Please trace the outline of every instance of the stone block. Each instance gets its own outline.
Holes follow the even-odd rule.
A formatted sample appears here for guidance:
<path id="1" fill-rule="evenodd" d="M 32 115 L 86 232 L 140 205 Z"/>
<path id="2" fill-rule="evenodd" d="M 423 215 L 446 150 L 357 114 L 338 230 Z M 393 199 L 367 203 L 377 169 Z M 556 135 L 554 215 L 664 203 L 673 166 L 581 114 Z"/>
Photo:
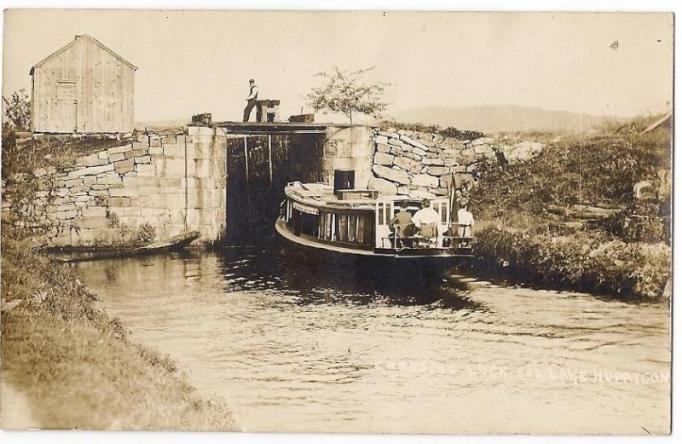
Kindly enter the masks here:
<path id="1" fill-rule="evenodd" d="M 387 144 L 388 142 L 388 138 L 387 136 L 379 135 L 374 137 L 374 142 L 377 144 Z"/>
<path id="2" fill-rule="evenodd" d="M 109 200 L 109 206 L 114 207 L 130 207 L 131 203 L 131 198 L 129 197 L 111 197 Z"/>
<path id="3" fill-rule="evenodd" d="M 422 189 L 412 189 L 409 193 L 410 198 L 417 199 L 432 199 L 436 197 L 437 196 L 433 193 L 429 191 Z"/>
<path id="4" fill-rule="evenodd" d="M 97 178 L 97 183 L 90 188 L 95 189 L 102 189 L 107 188 L 106 185 L 121 185 L 122 181 L 121 177 L 115 173 L 111 173 Z M 96 185 L 101 185 L 105 187 L 99 187 Z"/>
<path id="5" fill-rule="evenodd" d="M 131 145 L 126 145 L 117 147 L 111 148 L 110 148 L 105 152 L 107 152 L 109 157 L 113 154 L 115 154 L 124 153 L 129 151 L 133 148 L 132 147 Z"/>
<path id="6" fill-rule="evenodd" d="M 134 171 L 134 160 L 132 159 L 126 159 L 128 160 L 117 161 L 119 162 L 114 162 L 113 166 L 118 174 L 124 174 L 129 172 Z"/>
<path id="7" fill-rule="evenodd" d="M 142 151 L 146 151 L 149 147 L 148 139 L 143 141 L 139 141 L 132 144 L 132 149 L 135 150 Z"/>
<path id="8" fill-rule="evenodd" d="M 400 135 L 400 140 L 412 146 L 420 149 L 425 152 L 429 149 L 425 146 L 425 145 L 418 141 L 405 134 Z"/>
<path id="9" fill-rule="evenodd" d="M 106 208 L 98 206 L 87 206 L 82 212 L 82 216 L 85 217 L 106 217 Z"/>
<path id="10" fill-rule="evenodd" d="M 411 183 L 416 186 L 425 187 L 438 187 L 439 183 L 439 179 L 430 175 L 426 174 L 416 174 L 412 179 Z"/>
<path id="11" fill-rule="evenodd" d="M 83 180 L 82 178 L 78 178 L 76 179 L 72 179 L 65 181 L 65 187 L 67 188 L 71 188 L 82 185 L 83 184 Z"/>
<path id="12" fill-rule="evenodd" d="M 388 144 L 391 145 L 402 147 L 404 144 L 400 139 L 395 138 L 391 138 L 388 140 Z"/>
<path id="13" fill-rule="evenodd" d="M 86 176 L 83 181 L 83 185 L 86 186 L 90 186 L 96 183 L 98 178 L 97 176 Z"/>
<path id="14" fill-rule="evenodd" d="M 164 149 L 161 147 L 150 147 L 149 150 L 149 154 L 153 156 L 156 155 L 161 155 L 161 157 L 164 153 Z"/>
<path id="15" fill-rule="evenodd" d="M 105 149 L 105 151 L 101 151 L 98 153 L 97 154 L 100 159 L 109 159 L 108 153 Z"/>
<path id="16" fill-rule="evenodd" d="M 125 154 L 126 159 L 132 159 L 136 157 L 144 156 L 148 154 L 148 150 L 146 149 L 133 149 L 125 153 Z"/>
<path id="17" fill-rule="evenodd" d="M 383 178 L 395 182 L 406 185 L 410 183 L 410 177 L 406 172 L 391 168 L 381 165 L 373 165 L 372 170 L 378 177 Z"/>
<path id="18" fill-rule="evenodd" d="M 125 176 L 123 179 L 124 188 L 133 187 L 159 187 L 161 183 L 160 178 L 152 176 Z"/>
<path id="19" fill-rule="evenodd" d="M 97 174 L 114 170 L 114 165 L 106 164 L 107 165 L 95 166 L 89 167 L 81 169 L 68 173 L 68 177 L 71 178 L 81 177 L 87 175 L 97 175 Z"/>
<path id="20" fill-rule="evenodd" d="M 411 171 L 415 169 L 420 167 L 420 163 L 414 160 L 403 157 L 394 157 L 393 164 L 407 171 Z"/>
<path id="21" fill-rule="evenodd" d="M 88 230 L 91 229 L 106 228 L 110 220 L 106 217 L 106 210 L 103 208 L 100 209 L 105 212 L 104 214 L 96 213 L 98 214 L 86 212 L 91 208 L 86 208 L 83 217 L 79 218 L 76 222 L 79 228 Z"/>
<path id="22" fill-rule="evenodd" d="M 474 140 L 470 142 L 470 146 L 473 147 L 486 144 L 490 145 L 491 144 L 495 141 L 491 138 L 483 137 Z"/>
<path id="23" fill-rule="evenodd" d="M 447 188 L 451 186 L 452 182 L 452 175 L 445 175 L 440 178 L 439 183 L 440 187 L 442 187 Z"/>
<path id="24" fill-rule="evenodd" d="M 112 197 L 130 197 L 137 196 L 145 194 L 141 187 L 135 186 L 126 186 L 118 188 L 111 188 L 109 191 L 109 195 Z"/>
<path id="25" fill-rule="evenodd" d="M 139 177 L 156 177 L 160 175 L 159 171 L 159 167 L 152 164 L 137 164 L 135 167 L 135 173 L 129 173 L 131 174 L 135 174 Z"/>
<path id="26" fill-rule="evenodd" d="M 109 157 L 109 161 L 112 162 L 117 162 L 125 159 L 125 154 L 123 153 L 114 153 L 116 154 L 111 154 Z"/>
<path id="27" fill-rule="evenodd" d="M 183 157 L 184 159 L 184 146 L 179 145 L 175 144 L 172 144 L 168 145 L 164 145 L 162 149 L 165 156 L 172 157 Z"/>
<path id="28" fill-rule="evenodd" d="M 423 149 L 418 147 L 415 147 L 410 151 L 416 155 L 421 157 L 426 156 L 427 152 L 427 151 Z"/>
<path id="29" fill-rule="evenodd" d="M 369 180 L 369 189 L 378 190 L 380 195 L 393 195 L 397 194 L 397 186 L 393 182 L 380 178 L 373 176 L 371 176 Z"/>
<path id="30" fill-rule="evenodd" d="M 86 202 L 95 199 L 91 196 L 87 195 L 80 195 L 82 196 L 77 196 L 75 197 L 75 201 L 76 203 L 81 202 Z"/>
<path id="31" fill-rule="evenodd" d="M 76 217 L 78 213 L 78 210 L 76 210 L 74 205 L 74 209 L 70 210 L 64 212 L 64 219 L 72 219 Z"/>
<path id="32" fill-rule="evenodd" d="M 450 173 L 449 168 L 442 166 L 431 166 L 427 168 L 427 173 L 434 176 L 439 176 L 444 175 Z"/>
<path id="33" fill-rule="evenodd" d="M 374 162 L 375 164 L 384 165 L 390 165 L 392 164 L 395 157 L 393 155 L 382 152 L 376 152 L 374 156 Z"/>
<path id="34" fill-rule="evenodd" d="M 443 166 L 445 163 L 443 159 L 439 158 L 425 158 L 421 160 L 423 164 L 429 166 Z"/>
<path id="35" fill-rule="evenodd" d="M 149 155 L 145 155 L 145 156 L 136 157 L 134 158 L 134 162 L 137 164 L 147 164 L 151 163 L 151 159 Z"/>
<path id="36" fill-rule="evenodd" d="M 100 158 L 98 154 L 93 154 L 77 158 L 75 162 L 76 166 L 84 166 L 88 167 L 104 165 L 108 163 L 108 160 Z"/>
<path id="37" fill-rule="evenodd" d="M 390 149 L 389 145 L 387 144 L 377 144 L 376 147 L 377 152 L 388 153 Z"/>
<path id="38" fill-rule="evenodd" d="M 177 136 L 173 135 L 169 135 L 162 138 L 162 143 L 163 145 L 170 144 L 176 144 L 177 142 Z"/>

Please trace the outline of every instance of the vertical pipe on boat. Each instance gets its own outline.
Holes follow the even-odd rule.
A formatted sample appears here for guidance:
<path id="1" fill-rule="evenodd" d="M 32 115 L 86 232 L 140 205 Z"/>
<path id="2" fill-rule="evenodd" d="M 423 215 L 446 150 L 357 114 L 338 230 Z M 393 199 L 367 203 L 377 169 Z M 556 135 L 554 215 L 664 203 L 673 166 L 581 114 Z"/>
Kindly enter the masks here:
<path id="1" fill-rule="evenodd" d="M 272 135 L 268 135 L 268 155 L 269 177 L 269 181 L 271 187 L 272 185 L 273 177 L 272 156 Z"/>

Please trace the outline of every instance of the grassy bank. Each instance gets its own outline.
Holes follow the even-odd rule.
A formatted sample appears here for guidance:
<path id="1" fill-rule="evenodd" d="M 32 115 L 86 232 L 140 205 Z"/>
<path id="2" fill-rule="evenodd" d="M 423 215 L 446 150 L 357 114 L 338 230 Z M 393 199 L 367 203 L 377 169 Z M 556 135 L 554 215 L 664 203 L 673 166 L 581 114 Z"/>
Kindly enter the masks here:
<path id="1" fill-rule="evenodd" d="M 95 306 L 96 296 L 73 275 L 67 267 L 50 262 L 48 258 L 31 251 L 28 241 L 15 239 L 3 232 L 2 247 L 2 376 L 30 400 L 33 415 L 39 422 L 38 427 L 64 429 L 205 430 L 229 430 L 235 427 L 230 413 L 221 400 L 204 401 L 178 372 L 173 361 L 129 340 L 124 329 L 118 321 L 110 318 Z"/>
<path id="2" fill-rule="evenodd" d="M 469 196 L 473 212 L 479 220 L 485 220 L 488 226 L 477 232 L 476 252 L 481 258 L 481 265 L 489 269 L 505 269 L 521 281 L 553 288 L 562 288 L 610 294 L 620 298 L 657 298 L 664 295 L 664 289 L 671 274 L 670 222 L 671 200 L 670 170 L 671 130 L 667 125 L 645 134 L 640 130 L 659 116 L 638 120 L 617 128 L 606 128 L 588 135 L 560 136 L 549 143 L 538 157 L 527 163 L 480 165 L 481 179 Z M 645 192 L 637 196 L 635 184 L 648 182 Z"/>

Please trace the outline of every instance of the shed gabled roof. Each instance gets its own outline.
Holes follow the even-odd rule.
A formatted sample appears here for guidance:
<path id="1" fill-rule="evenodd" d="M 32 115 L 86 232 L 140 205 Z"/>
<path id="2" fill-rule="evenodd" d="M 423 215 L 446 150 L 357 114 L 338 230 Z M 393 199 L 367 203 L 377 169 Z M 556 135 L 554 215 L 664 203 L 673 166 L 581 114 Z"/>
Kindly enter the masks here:
<path id="1" fill-rule="evenodd" d="M 119 60 L 134 70 L 138 70 L 138 67 L 129 62 L 99 41 L 93 37 L 84 33 L 83 35 L 76 35 L 73 41 L 69 43 L 55 52 L 43 59 L 31 67 L 29 74 L 33 76 L 34 69 L 45 63 L 54 57 L 68 49 L 77 43 L 81 39 L 86 39 L 94 43 Z"/>

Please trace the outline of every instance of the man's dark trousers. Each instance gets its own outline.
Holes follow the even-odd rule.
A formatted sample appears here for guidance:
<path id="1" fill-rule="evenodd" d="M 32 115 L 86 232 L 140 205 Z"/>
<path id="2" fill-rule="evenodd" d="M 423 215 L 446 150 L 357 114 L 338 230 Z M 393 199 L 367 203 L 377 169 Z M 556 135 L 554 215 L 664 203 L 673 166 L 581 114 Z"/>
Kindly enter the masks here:
<path id="1" fill-rule="evenodd" d="M 244 110 L 243 118 L 243 122 L 248 122 L 250 118 L 250 114 L 253 108 L 257 107 L 256 121 L 260 123 L 262 116 L 262 108 L 260 104 L 257 104 L 257 99 L 248 100 L 247 105 Z"/>

